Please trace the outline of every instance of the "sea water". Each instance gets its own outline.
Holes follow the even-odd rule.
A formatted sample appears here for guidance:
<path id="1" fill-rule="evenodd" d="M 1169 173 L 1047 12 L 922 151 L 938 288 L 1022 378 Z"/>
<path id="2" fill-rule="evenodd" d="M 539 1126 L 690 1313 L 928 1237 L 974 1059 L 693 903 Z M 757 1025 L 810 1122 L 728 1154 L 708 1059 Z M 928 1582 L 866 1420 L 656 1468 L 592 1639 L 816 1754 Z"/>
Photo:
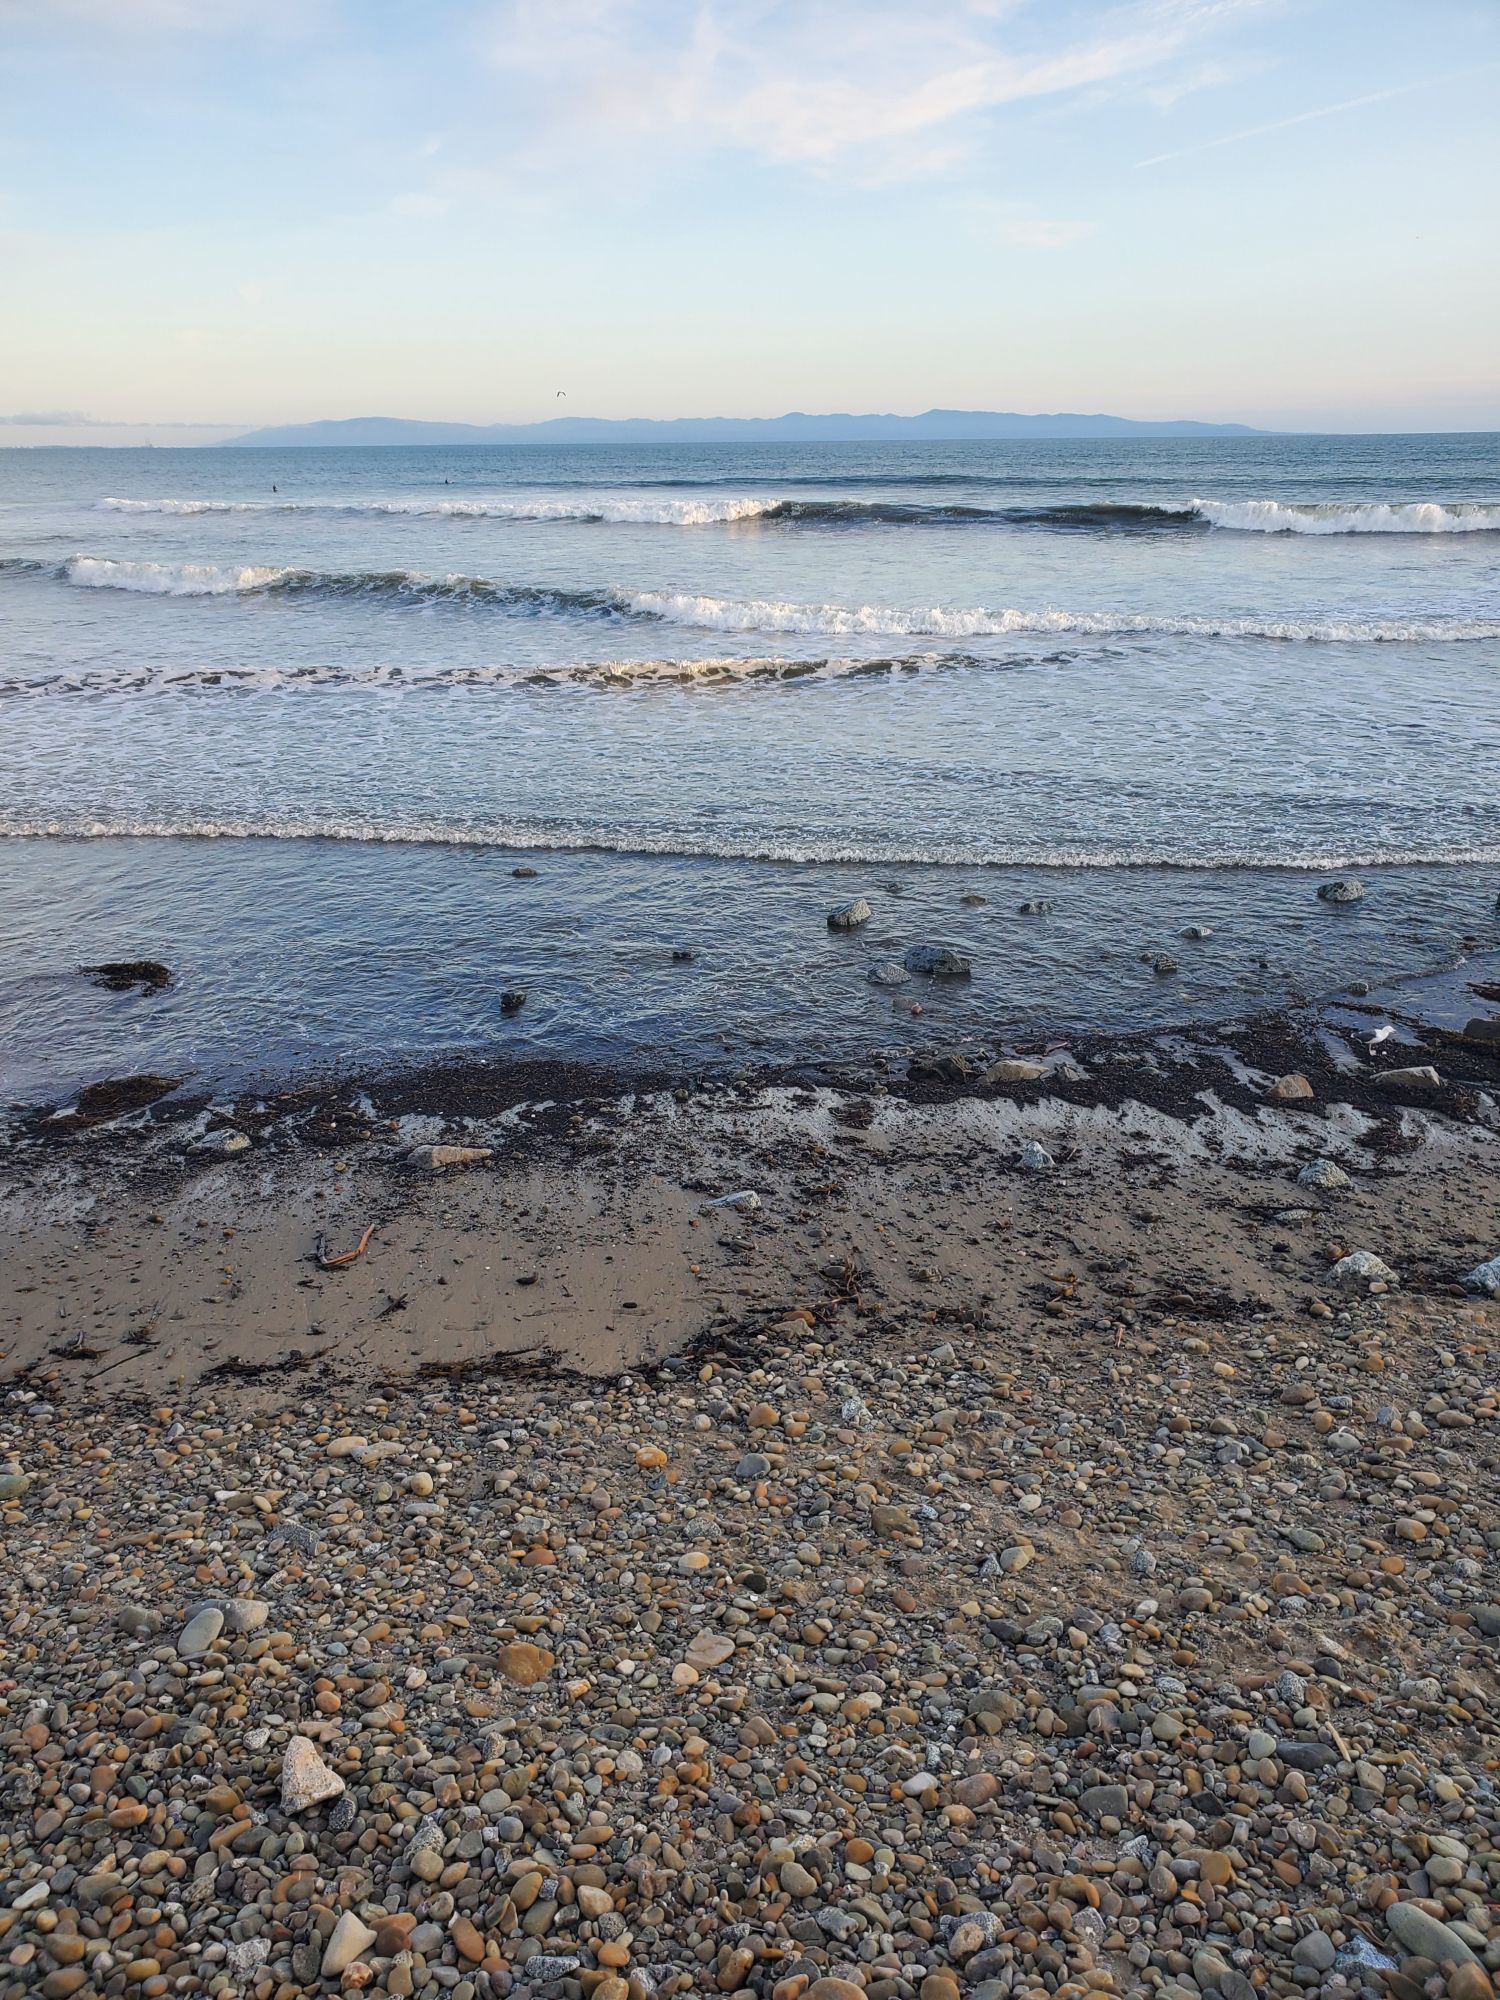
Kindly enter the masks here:
<path id="1" fill-rule="evenodd" d="M 1427 436 L 903 445 L 315 450 L 17 450 L 0 452 L 0 1093 L 25 1098 L 128 1067 L 182 1067 L 216 1080 L 471 1050 L 694 1066 L 748 1057 L 819 1062 L 886 1048 L 1220 1016 L 1430 965 L 1494 939 L 1500 868 L 1500 440 Z M 865 975 L 915 942 L 947 942 L 973 959 L 971 980 L 876 987 Z M 95 992 L 78 965 L 145 954 L 173 966 L 170 992 L 137 999 Z M 1317 901 L 1320 880 L 1352 872 L 1366 880 L 1365 900 L 1342 910 Z M 863 931 L 829 933 L 828 908 L 863 893 L 876 912 Z M 527 1006 L 502 1016 L 500 991 L 520 986 Z"/>

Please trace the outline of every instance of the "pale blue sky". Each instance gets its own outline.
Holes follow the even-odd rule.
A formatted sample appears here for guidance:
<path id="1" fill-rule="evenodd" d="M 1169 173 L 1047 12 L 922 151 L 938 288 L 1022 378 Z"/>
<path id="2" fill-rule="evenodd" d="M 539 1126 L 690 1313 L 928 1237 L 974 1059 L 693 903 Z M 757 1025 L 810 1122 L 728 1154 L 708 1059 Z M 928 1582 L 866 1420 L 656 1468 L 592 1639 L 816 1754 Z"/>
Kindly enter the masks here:
<path id="1" fill-rule="evenodd" d="M 578 415 L 766 414 L 801 409 L 1065 408 L 1314 428 L 1500 428 L 1500 5 L 1481 0 L 799 0 L 0 0 L 0 411 L 229 426 L 366 413 L 516 422 L 555 414 L 559 386 Z M 0 443 L 87 437 L 83 429 L 4 422 Z"/>

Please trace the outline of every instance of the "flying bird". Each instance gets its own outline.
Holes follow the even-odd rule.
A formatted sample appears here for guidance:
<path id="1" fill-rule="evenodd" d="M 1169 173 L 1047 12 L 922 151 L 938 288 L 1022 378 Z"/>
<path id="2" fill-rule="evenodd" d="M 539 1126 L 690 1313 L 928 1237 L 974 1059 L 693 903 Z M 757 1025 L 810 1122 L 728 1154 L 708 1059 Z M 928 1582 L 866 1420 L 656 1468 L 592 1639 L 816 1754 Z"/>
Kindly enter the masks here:
<path id="1" fill-rule="evenodd" d="M 565 398 L 567 392 L 557 391 L 555 399 Z"/>

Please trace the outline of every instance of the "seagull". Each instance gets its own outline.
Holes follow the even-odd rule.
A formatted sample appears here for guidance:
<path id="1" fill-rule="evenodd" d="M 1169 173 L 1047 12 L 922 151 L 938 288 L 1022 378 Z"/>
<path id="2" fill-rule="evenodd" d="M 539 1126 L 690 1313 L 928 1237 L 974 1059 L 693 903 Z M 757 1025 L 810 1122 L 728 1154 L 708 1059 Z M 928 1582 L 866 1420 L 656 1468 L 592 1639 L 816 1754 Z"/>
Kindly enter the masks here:
<path id="1" fill-rule="evenodd" d="M 566 392 L 558 391 L 555 399 L 564 399 L 566 395 Z"/>
<path id="2" fill-rule="evenodd" d="M 1392 1038 L 1398 1033 L 1394 1025 L 1386 1024 L 1377 1030 L 1371 1038 L 1367 1047 L 1372 1051 L 1387 1040 Z"/>

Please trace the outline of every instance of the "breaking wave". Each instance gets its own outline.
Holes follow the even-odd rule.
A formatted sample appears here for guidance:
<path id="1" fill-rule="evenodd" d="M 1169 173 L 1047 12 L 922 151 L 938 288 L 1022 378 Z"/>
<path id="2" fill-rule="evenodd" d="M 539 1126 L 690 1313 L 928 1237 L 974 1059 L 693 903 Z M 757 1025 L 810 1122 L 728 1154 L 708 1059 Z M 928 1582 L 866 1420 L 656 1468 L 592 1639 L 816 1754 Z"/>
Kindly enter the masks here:
<path id="1" fill-rule="evenodd" d="M 173 597 L 207 597 L 261 595 L 315 595 L 332 598 L 383 597 L 419 604 L 437 602 L 473 603 L 525 614 L 597 618 L 629 614 L 620 594 L 606 590 L 566 590 L 547 586 L 503 585 L 484 578 L 454 574 L 431 576 L 411 571 L 329 571 L 291 566 L 240 566 L 109 559 L 79 555 L 63 563 L 59 575 L 73 586 Z"/>
<path id="2" fill-rule="evenodd" d="M 1058 531 L 1117 533 L 1204 529 L 1321 536 L 1372 534 L 1425 535 L 1500 532 L 1500 502 L 1284 502 L 1267 499 L 1223 500 L 1197 498 L 1176 504 L 1102 501 L 993 507 L 959 502 L 739 495 L 672 498 L 590 494 L 562 497 L 534 494 L 448 498 L 433 496 L 363 500 L 277 498 L 268 500 L 103 498 L 97 508 L 120 513 L 188 516 L 272 513 L 642 524 L 694 527 L 760 522 L 815 526 L 984 524 Z"/>
<path id="3" fill-rule="evenodd" d="M 726 830 L 712 839 L 670 830 L 538 827 L 521 822 L 484 824 L 423 820 L 389 822 L 290 815 L 203 817 L 186 814 L 171 819 L 133 816 L 0 819 L 0 837 L 30 839 L 322 840 L 395 846 L 428 845 L 538 852 L 574 852 L 782 862 L 1116 870 L 1288 869 L 1318 871 L 1408 865 L 1490 865 L 1500 860 L 1500 844 L 1434 845 L 1431 849 L 1362 847 L 1299 847 L 1286 843 L 1208 845 L 1197 849 L 1049 844 L 842 840 L 837 837 L 769 838 Z"/>
<path id="4" fill-rule="evenodd" d="M 574 497 L 532 495 L 447 498 L 434 496 L 372 500 L 308 499 L 237 500 L 104 498 L 95 504 L 101 510 L 132 514 L 195 516 L 218 514 L 321 514 L 478 520 L 555 521 L 700 527 L 757 521 L 809 525 L 941 525 L 983 523 L 1066 529 L 1134 529 L 1193 524 L 1192 509 L 1121 503 L 1090 503 L 999 508 L 959 503 L 736 495 L 698 498 L 649 498 L 591 493 Z"/>
<path id="5" fill-rule="evenodd" d="M 744 601 L 662 592 L 635 592 L 624 601 L 632 612 L 703 629 L 845 636 L 861 635 L 962 638 L 1021 635 L 1170 636 L 1336 642 L 1437 642 L 1500 638 L 1500 620 L 1411 620 L 1218 618 L 1115 611 L 1076 611 L 1060 609 L 967 609 L 810 605 L 767 600 Z"/>
<path id="6" fill-rule="evenodd" d="M 1233 531 L 1325 536 L 1368 534 L 1426 535 L 1500 532 L 1500 503 L 1289 503 L 1266 499 L 1227 501 L 1194 499 L 1191 510 L 1212 527 Z"/>
<path id="7" fill-rule="evenodd" d="M 464 604 L 531 616 L 641 619 L 705 630 L 746 633 L 962 639 L 1023 635 L 1165 636 L 1369 643 L 1439 643 L 1500 638 L 1500 619 L 1335 619 L 1179 616 L 1107 610 L 809 605 L 769 599 L 741 600 L 663 591 L 579 590 L 508 584 L 461 574 L 430 576 L 406 570 L 334 572 L 294 567 L 234 566 L 118 560 L 79 555 L 64 562 L 60 574 L 71 585 L 175 597 L 314 594 L 332 598 L 378 597 L 414 604 Z"/>

